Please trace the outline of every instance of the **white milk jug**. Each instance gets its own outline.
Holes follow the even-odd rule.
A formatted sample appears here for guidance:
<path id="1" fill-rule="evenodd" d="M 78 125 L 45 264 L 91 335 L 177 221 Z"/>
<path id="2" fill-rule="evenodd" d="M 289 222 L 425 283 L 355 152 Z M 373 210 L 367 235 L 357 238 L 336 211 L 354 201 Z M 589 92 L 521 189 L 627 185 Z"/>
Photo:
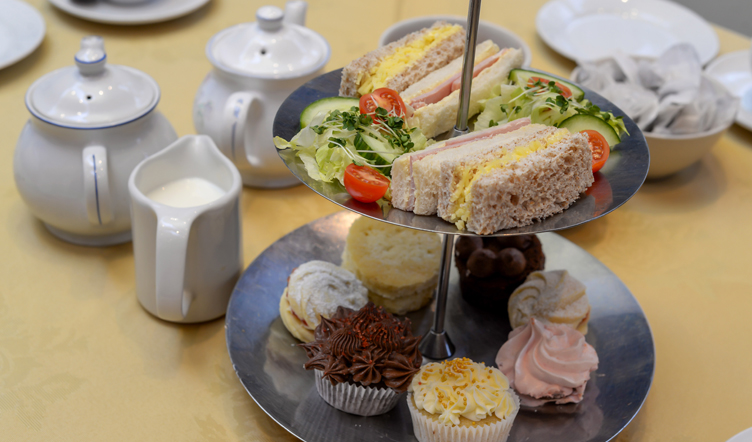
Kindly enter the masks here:
<path id="1" fill-rule="evenodd" d="M 207 321 L 224 315 L 231 293 L 242 269 L 240 197 L 242 182 L 237 169 L 218 149 L 208 136 L 188 136 L 181 138 L 161 152 L 146 159 L 135 168 L 129 179 L 134 252 L 136 271 L 136 291 L 139 301 L 147 311 L 162 319 L 175 322 L 188 323 Z"/>

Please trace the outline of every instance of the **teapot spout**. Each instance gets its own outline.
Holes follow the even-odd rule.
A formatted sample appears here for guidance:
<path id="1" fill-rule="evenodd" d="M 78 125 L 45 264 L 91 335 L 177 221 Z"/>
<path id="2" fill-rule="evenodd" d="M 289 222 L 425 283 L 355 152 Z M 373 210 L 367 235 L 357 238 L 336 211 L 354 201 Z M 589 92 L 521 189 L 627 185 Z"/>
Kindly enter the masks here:
<path id="1" fill-rule="evenodd" d="M 305 21 L 307 10 L 308 5 L 306 1 L 300 0 L 291 0 L 286 3 L 284 13 L 284 22 L 289 23 L 295 24 L 301 26 L 305 26 Z"/>

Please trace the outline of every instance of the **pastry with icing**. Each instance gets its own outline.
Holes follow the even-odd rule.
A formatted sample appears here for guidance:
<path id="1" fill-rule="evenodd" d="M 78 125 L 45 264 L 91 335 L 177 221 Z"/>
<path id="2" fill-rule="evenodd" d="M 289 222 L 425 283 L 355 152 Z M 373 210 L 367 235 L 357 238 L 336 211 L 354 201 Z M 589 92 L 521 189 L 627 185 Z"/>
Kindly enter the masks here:
<path id="1" fill-rule="evenodd" d="M 531 272 L 524 283 L 517 288 L 509 299 L 508 308 L 510 323 L 514 329 L 526 325 L 531 317 L 557 324 L 566 324 L 578 330 L 583 334 L 587 334 L 587 326 L 591 309 L 584 284 L 573 277 L 565 270 Z"/>
<path id="2" fill-rule="evenodd" d="M 280 315 L 285 326 L 295 338 L 306 343 L 314 340 L 314 331 L 320 322 L 321 317 L 329 317 L 333 315 L 339 306 L 358 309 L 364 306 L 368 301 L 367 290 L 359 280 L 350 272 L 329 262 L 314 260 L 301 265 L 294 270 L 288 279 L 288 284 L 280 300 Z"/>
<path id="3" fill-rule="evenodd" d="M 427 364 L 412 378 L 407 399 L 416 438 L 421 442 L 450 442 L 454 441 L 473 442 L 504 442 L 510 433 L 513 422 L 519 410 L 519 400 L 505 375 L 494 367 L 487 367 L 482 363 L 476 363 L 467 358 L 458 358 L 453 360 Z"/>
<path id="4" fill-rule="evenodd" d="M 595 349 L 586 342 L 584 335 L 575 329 L 565 324 L 553 324 L 530 317 L 527 325 L 511 330 L 508 341 L 501 346 L 496 358 L 496 364 L 509 380 L 510 384 L 519 395 L 521 404 L 525 406 L 536 407 L 552 401 L 557 404 L 577 403 L 581 401 L 592 372 L 597 369 L 599 360 Z"/>

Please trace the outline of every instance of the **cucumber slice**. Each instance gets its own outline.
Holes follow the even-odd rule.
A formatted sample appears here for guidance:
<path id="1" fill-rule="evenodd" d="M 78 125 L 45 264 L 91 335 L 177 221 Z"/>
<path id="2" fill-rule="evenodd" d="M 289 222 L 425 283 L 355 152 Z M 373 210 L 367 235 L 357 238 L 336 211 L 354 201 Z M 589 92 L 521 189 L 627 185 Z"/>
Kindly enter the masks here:
<path id="1" fill-rule="evenodd" d="M 316 115 L 320 113 L 328 113 L 335 110 L 348 111 L 354 106 L 359 107 L 359 99 L 350 97 L 327 97 L 314 102 L 304 109 L 300 117 L 300 125 L 301 129 L 307 126 Z"/>
<path id="2" fill-rule="evenodd" d="M 584 98 L 584 91 L 574 84 L 555 76 L 538 72 L 521 69 L 512 69 L 508 77 L 519 86 L 526 86 L 531 77 L 536 77 L 560 83 L 568 87 L 572 92 L 572 98 L 579 102 Z"/>
<path id="3" fill-rule="evenodd" d="M 601 119 L 591 115 L 575 115 L 568 118 L 559 124 L 559 127 L 566 128 L 572 133 L 576 133 L 585 130 L 594 130 L 603 135 L 611 148 L 612 148 L 621 141 L 615 130 L 607 123 Z"/>

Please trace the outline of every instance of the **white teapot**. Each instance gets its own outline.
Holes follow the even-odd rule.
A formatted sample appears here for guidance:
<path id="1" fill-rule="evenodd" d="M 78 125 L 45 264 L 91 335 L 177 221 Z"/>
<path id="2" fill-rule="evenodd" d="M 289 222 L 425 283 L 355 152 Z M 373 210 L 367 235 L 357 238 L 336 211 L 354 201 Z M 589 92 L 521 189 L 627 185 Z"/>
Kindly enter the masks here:
<path id="1" fill-rule="evenodd" d="M 81 49 L 75 56 L 75 66 L 68 66 L 45 75 L 32 84 L 26 93 L 26 105 L 32 116 L 22 130 L 14 154 L 14 175 L 18 191 L 32 213 L 41 220 L 50 232 L 63 240 L 77 244 L 101 246 L 126 242 L 131 239 L 131 223 L 129 209 L 128 177 L 135 166 L 146 157 L 166 147 L 177 139 L 174 129 L 165 117 L 155 109 L 160 98 L 160 90 L 156 82 L 146 74 L 130 67 L 107 64 L 102 37 L 91 36 L 82 38 Z"/>
<path id="2" fill-rule="evenodd" d="M 245 186 L 269 188 L 286 187 L 301 183 L 289 171 L 279 157 L 273 144 L 272 127 L 277 110 L 290 93 L 321 73 L 331 54 L 329 43 L 319 34 L 303 26 L 307 5 L 305 1 L 289 1 L 284 12 L 275 6 L 262 6 L 256 13 L 257 22 L 240 24 L 223 30 L 212 37 L 206 46 L 206 54 L 214 68 L 207 76 L 198 90 L 194 103 L 193 118 L 197 133 L 209 135 L 221 150 L 239 168 Z"/>

